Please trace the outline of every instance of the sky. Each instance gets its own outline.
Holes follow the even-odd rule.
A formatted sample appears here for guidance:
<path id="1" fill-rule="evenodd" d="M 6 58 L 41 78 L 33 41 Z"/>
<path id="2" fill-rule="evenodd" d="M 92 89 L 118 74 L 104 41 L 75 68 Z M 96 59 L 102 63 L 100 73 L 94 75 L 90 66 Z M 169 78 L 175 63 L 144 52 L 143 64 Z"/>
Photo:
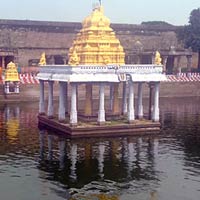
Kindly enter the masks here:
<path id="1" fill-rule="evenodd" d="M 104 6 L 105 14 L 111 21 L 111 23 L 116 23 L 139 24 L 145 21 L 164 21 L 174 25 L 183 25 L 188 24 L 189 15 L 192 10 L 200 7 L 200 0 L 134 0 L 102 0 L 102 5 Z M 100 1 L 96 0 L 2 0 L 1 4 L 0 19 L 9 19 L 28 20 L 51 21 L 77 22 L 81 22 L 85 17 L 89 15 L 92 9 L 92 5 Z"/>

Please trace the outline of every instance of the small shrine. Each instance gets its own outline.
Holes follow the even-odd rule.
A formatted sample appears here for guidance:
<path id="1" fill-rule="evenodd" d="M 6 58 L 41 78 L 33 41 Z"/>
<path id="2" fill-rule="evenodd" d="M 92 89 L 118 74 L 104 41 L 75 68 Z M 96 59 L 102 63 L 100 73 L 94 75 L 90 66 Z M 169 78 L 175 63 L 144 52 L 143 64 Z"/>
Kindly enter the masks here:
<path id="1" fill-rule="evenodd" d="M 16 64 L 12 62 L 9 62 L 7 66 L 5 72 L 5 77 L 4 82 L 5 80 L 5 86 L 4 90 L 5 94 L 18 93 L 19 93 L 19 84 L 20 82 L 19 75 L 18 73 Z"/>
<path id="2" fill-rule="evenodd" d="M 82 28 L 77 35 L 73 42 L 68 54 L 69 61 L 67 65 L 43 65 L 40 69 L 38 76 L 40 84 L 39 121 L 41 124 L 73 136 L 83 136 L 97 134 L 101 135 L 105 134 L 107 135 L 115 133 L 115 134 L 132 133 L 139 131 L 153 131 L 158 130 L 160 126 L 159 119 L 159 85 L 161 81 L 165 81 L 166 77 L 163 71 L 162 61 L 159 52 L 156 52 L 155 58 L 155 62 L 151 64 L 125 65 L 125 54 L 122 46 L 114 31 L 110 26 L 110 20 L 104 14 L 103 5 L 98 5 L 92 10 L 91 14 L 84 19 L 82 23 Z M 149 85 L 149 116 L 145 118 L 143 107 L 143 84 Z M 55 120 L 54 101 L 53 94 L 55 81 L 59 84 L 59 99 L 58 114 Z M 78 94 L 79 87 L 83 88 L 81 92 L 85 91 L 83 110 L 80 110 Z M 44 91 L 46 81 L 48 84 L 48 100 L 47 113 L 46 111 Z M 108 101 L 106 101 L 106 90 L 109 90 L 109 94 Z M 135 103 L 135 87 L 138 88 L 136 97 L 137 101 Z M 99 94 L 94 97 L 94 90 L 98 90 Z M 98 106 L 94 106 L 94 99 L 98 101 Z"/>

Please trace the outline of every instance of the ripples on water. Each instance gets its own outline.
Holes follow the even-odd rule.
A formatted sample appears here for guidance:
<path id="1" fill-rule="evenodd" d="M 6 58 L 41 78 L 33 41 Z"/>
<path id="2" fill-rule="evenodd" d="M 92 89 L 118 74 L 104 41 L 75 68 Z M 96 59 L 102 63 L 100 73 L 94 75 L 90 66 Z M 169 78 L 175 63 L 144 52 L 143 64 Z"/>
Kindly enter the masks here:
<path id="1" fill-rule="evenodd" d="M 38 130 L 37 125 L 37 116 L 38 108 L 37 104 L 26 104 L 20 105 L 15 104 L 1 105 L 0 110 L 0 194 L 2 200 L 9 200 L 14 198 L 19 200 L 52 199 L 115 199 L 126 200 L 138 199 L 136 200 L 157 199 L 165 200 L 174 199 L 178 200 L 189 199 L 195 200 L 199 199 L 200 193 L 199 187 L 200 183 L 200 113 L 199 99 L 187 99 L 162 99 L 161 104 L 161 117 L 162 129 L 159 135 L 140 137 L 91 138 L 89 139 L 70 139 L 63 136 L 42 130 Z"/>

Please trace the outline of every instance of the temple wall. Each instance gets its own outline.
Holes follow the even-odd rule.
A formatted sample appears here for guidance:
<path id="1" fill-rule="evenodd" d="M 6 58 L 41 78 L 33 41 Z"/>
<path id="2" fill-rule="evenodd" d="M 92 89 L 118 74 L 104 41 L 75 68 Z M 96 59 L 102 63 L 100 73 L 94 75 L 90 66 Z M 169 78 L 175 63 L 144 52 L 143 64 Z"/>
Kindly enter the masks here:
<path id="1" fill-rule="evenodd" d="M 76 36 L 76 34 L 81 28 L 81 23 L 57 22 L 49 22 L 22 20 L 0 20 L 0 49 L 13 49 L 17 51 L 16 60 L 21 66 L 27 66 L 29 60 L 33 59 L 39 59 L 42 52 L 45 52 L 47 56 L 56 55 L 67 56 L 68 50 L 71 46 L 73 40 Z M 175 46 L 176 49 L 180 49 L 183 48 L 181 44 L 178 43 L 175 31 L 179 28 L 175 26 L 153 26 L 141 25 L 119 24 L 111 24 L 112 27 L 116 33 L 117 36 L 120 40 L 124 48 L 126 53 L 128 53 L 131 51 L 135 52 L 135 45 L 137 41 L 141 42 L 143 46 L 143 50 L 153 51 L 158 50 L 169 50 L 170 46 Z M 196 57 L 194 57 L 193 65 L 197 64 L 196 63 Z M 185 63 L 184 59 L 181 59 L 181 62 Z"/>

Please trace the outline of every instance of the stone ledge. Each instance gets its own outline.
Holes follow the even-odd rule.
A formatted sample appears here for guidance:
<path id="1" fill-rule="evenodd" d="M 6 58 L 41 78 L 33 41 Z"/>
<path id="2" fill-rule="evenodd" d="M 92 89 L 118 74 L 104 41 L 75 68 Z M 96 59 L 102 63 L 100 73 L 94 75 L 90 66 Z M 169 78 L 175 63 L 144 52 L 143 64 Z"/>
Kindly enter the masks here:
<path id="1" fill-rule="evenodd" d="M 158 134 L 160 130 L 160 122 L 144 121 L 138 121 L 137 119 L 136 123 L 131 124 L 120 122 L 117 125 L 117 122 L 113 123 L 106 123 L 103 125 L 84 123 L 86 124 L 77 125 L 76 127 L 72 127 L 68 124 L 60 123 L 55 119 L 48 119 L 48 117 L 39 115 L 38 118 L 38 125 L 39 129 L 47 129 L 54 130 L 55 132 L 59 134 L 63 134 L 71 138 L 78 137 L 102 137 L 118 136 L 131 135 L 141 135 L 154 134 Z"/>

